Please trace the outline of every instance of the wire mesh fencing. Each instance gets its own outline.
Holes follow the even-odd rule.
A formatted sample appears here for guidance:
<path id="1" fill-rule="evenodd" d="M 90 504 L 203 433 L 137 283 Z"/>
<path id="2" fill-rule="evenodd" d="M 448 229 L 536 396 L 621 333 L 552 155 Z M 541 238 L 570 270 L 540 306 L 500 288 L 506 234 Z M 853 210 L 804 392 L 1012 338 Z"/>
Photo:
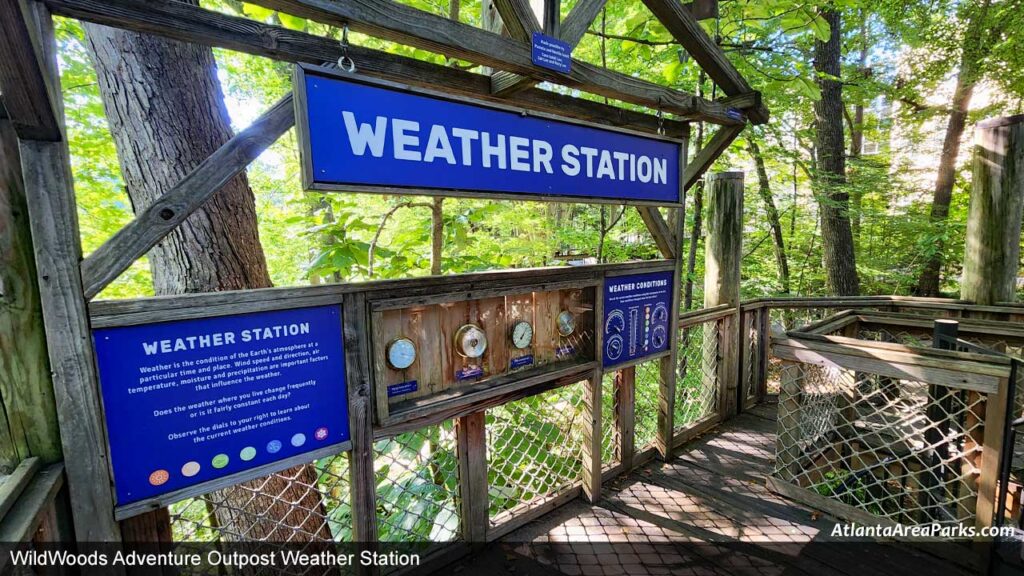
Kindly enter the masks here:
<path id="1" fill-rule="evenodd" d="M 848 369 L 787 361 L 782 365 L 776 461 L 773 477 L 878 518 L 906 525 L 961 524 L 975 525 L 977 486 L 984 428 L 985 396 L 978 392 Z"/>
<path id="2" fill-rule="evenodd" d="M 719 337 L 718 320 L 710 320 L 685 327 L 681 329 L 677 371 L 675 407 L 674 412 L 675 434 L 717 414 L 719 382 Z"/>
<path id="3" fill-rule="evenodd" d="M 659 405 L 659 391 L 661 383 L 661 371 L 659 359 L 638 363 L 635 367 L 634 419 L 634 444 L 636 453 L 642 452 L 652 447 L 657 436 Z"/>
<path id="4" fill-rule="evenodd" d="M 522 511 L 541 504 L 578 485 L 582 480 L 584 426 L 590 425 L 584 400 L 585 382 L 579 382 L 508 403 L 486 411 L 486 433 L 489 492 L 489 515 L 492 526 L 497 526 Z"/>

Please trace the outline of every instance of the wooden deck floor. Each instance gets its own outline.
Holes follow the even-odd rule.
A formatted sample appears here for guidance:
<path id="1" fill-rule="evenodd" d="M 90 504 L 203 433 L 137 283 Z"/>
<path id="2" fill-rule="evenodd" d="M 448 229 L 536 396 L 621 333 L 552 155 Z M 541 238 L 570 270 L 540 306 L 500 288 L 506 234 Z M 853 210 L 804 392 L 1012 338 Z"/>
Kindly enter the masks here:
<path id="1" fill-rule="evenodd" d="M 836 520 L 770 493 L 764 485 L 774 457 L 775 406 L 761 405 L 686 445 L 672 463 L 653 462 L 606 485 L 602 499 L 595 507 L 578 500 L 508 535 L 500 543 L 445 569 L 444 573 L 477 576 L 500 574 L 555 576 L 598 575 L 705 574 L 890 576 L 904 574 L 917 576 L 973 573 L 919 551 L 874 543 L 841 542 L 829 535 Z"/>

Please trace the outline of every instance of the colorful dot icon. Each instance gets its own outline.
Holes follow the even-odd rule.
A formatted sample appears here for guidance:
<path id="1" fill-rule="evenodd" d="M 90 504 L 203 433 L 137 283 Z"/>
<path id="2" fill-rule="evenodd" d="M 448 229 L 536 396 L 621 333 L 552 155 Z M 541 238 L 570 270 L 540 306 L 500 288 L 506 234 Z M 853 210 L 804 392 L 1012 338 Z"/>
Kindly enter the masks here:
<path id="1" fill-rule="evenodd" d="M 242 449 L 239 455 L 240 459 L 244 461 L 250 461 L 256 456 L 257 452 L 254 447 L 249 446 Z"/>
<path id="2" fill-rule="evenodd" d="M 159 486 L 165 484 L 169 479 L 169 473 L 165 470 L 161 469 L 155 471 L 150 474 L 149 479 L 149 483 L 154 486 Z"/>
<path id="3" fill-rule="evenodd" d="M 321 441 L 327 439 L 328 435 L 328 429 L 325 427 L 320 427 L 315 430 L 314 436 L 316 440 Z"/>
<path id="4" fill-rule="evenodd" d="M 213 467 L 219 469 L 223 468 L 227 466 L 229 462 L 229 455 L 221 453 L 217 455 L 213 458 L 211 463 Z"/>
<path id="5" fill-rule="evenodd" d="M 267 443 L 266 448 L 267 452 L 273 454 L 279 452 L 282 447 L 282 443 L 278 440 L 273 440 Z"/>
<path id="6" fill-rule="evenodd" d="M 301 433 L 296 433 L 298 434 L 293 435 L 291 439 L 291 444 L 295 447 L 299 447 L 305 444 L 306 439 L 305 435 Z"/>
<path id="7" fill-rule="evenodd" d="M 192 477 L 199 473 L 201 466 L 197 461 L 191 461 L 186 463 L 182 466 L 181 471 L 182 475 L 186 477 Z"/>

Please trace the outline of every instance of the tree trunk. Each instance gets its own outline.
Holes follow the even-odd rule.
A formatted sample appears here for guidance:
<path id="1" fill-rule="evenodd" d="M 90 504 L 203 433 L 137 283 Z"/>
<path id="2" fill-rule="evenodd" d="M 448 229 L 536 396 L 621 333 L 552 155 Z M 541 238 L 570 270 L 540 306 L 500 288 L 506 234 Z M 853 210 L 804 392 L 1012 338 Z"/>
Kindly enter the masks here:
<path id="1" fill-rule="evenodd" d="M 859 286 L 849 214 L 849 203 L 845 177 L 845 147 L 843 125 L 843 107 L 840 63 L 841 57 L 841 19 L 838 10 L 826 10 L 820 13 L 830 26 L 831 32 L 828 42 L 815 41 L 814 67 L 818 75 L 821 97 L 814 105 L 816 120 L 816 171 L 814 184 L 820 205 L 824 260 L 829 292 L 834 295 L 858 295 Z"/>
<path id="2" fill-rule="evenodd" d="M 933 230 L 942 225 L 948 217 L 955 180 L 956 163 L 959 155 L 961 139 L 965 130 L 971 97 L 975 86 L 980 79 L 981 62 L 988 50 L 986 39 L 988 34 L 998 35 L 986 26 L 990 1 L 986 0 L 977 10 L 972 12 L 964 36 L 956 86 L 952 97 L 949 116 L 937 173 L 930 216 Z M 941 270 L 944 262 L 943 243 L 940 238 L 936 244 L 934 253 L 927 261 L 919 277 L 916 292 L 918 296 L 938 296 L 940 292 Z"/>
<path id="3" fill-rule="evenodd" d="M 759 147 L 754 138 L 748 137 L 748 146 L 755 163 L 758 180 L 758 188 L 759 194 L 764 204 L 773 241 L 773 249 L 777 267 L 781 292 L 786 294 L 790 293 L 790 275 L 788 261 L 785 249 L 785 244 L 778 211 L 773 200 L 769 179 L 766 170 L 763 156 Z"/>
<path id="4" fill-rule="evenodd" d="M 865 109 L 863 99 L 859 98 L 854 107 L 854 112 L 850 128 L 851 132 L 849 156 L 851 160 L 857 160 L 861 158 L 864 140 L 864 131 Z M 862 8 L 861 13 L 860 42 L 861 44 L 858 61 L 858 73 L 861 79 L 866 82 L 871 75 L 871 71 L 867 68 L 868 45 L 868 22 L 866 14 Z M 858 186 L 851 190 L 851 222 L 852 236 L 859 242 L 861 229 L 861 218 L 863 190 Z"/>
<path id="5" fill-rule="evenodd" d="M 442 271 L 443 233 L 443 197 L 435 197 L 432 202 L 431 209 L 432 230 L 431 235 L 432 244 L 431 249 L 431 275 L 440 275 Z"/>
<path id="6" fill-rule="evenodd" d="M 233 135 L 224 102 L 211 49 L 85 23 L 88 43 L 129 198 L 136 213 L 143 210 Z M 157 295 L 270 287 L 271 283 L 258 233 L 253 195 L 244 172 L 231 181 L 148 254 Z M 305 465 L 225 490 L 213 498 L 222 502 L 215 515 L 225 538 L 250 540 L 297 541 L 331 539 L 317 487 L 317 475 L 312 465 Z"/>

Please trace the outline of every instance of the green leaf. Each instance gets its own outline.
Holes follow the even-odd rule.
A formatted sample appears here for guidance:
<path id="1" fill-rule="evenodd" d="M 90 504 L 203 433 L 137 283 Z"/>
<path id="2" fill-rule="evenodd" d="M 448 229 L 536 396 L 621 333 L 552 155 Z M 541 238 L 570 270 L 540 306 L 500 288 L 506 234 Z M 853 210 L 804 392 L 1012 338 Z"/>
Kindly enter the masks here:
<path id="1" fill-rule="evenodd" d="M 683 63 L 678 60 L 680 59 L 674 59 L 663 69 L 662 76 L 669 84 L 674 84 L 678 80 L 683 68 Z"/>
<path id="2" fill-rule="evenodd" d="M 274 11 L 263 7 L 245 3 L 243 6 L 243 12 L 254 19 L 262 21 L 267 19 L 273 15 Z"/>
<path id="3" fill-rule="evenodd" d="M 831 34 L 831 30 L 829 24 L 819 15 L 815 15 L 813 19 L 811 20 L 810 25 L 816 37 L 820 42 L 824 43 L 829 41 Z"/>

